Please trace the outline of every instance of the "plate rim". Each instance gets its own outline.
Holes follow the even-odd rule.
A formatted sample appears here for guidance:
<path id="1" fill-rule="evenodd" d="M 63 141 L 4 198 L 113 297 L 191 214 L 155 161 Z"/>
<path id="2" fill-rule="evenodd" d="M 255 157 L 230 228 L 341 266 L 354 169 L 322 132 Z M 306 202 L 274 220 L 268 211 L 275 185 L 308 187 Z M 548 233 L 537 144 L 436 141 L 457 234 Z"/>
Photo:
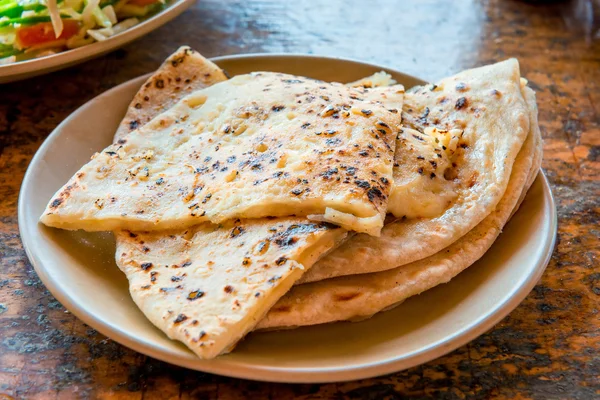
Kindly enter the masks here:
<path id="1" fill-rule="evenodd" d="M 5 84 L 49 73 L 81 63 L 92 58 L 98 57 L 117 49 L 157 29 L 178 16 L 199 0 L 175 0 L 164 9 L 149 18 L 142 21 L 137 25 L 105 40 L 54 54 L 49 56 L 22 61 L 4 65 L 0 65 L 0 84 Z"/>
<path id="2" fill-rule="evenodd" d="M 82 112 L 100 98 L 111 95 L 129 85 L 140 84 L 151 74 L 146 74 L 127 81 L 104 92 L 85 103 L 75 110 L 56 127 L 37 150 L 29 164 L 21 185 L 18 201 L 18 217 L 19 233 L 27 256 L 39 277 L 51 294 L 72 313 L 83 322 L 114 341 L 140 353 L 168 363 L 191 369 L 230 377 L 270 382 L 295 383 L 315 383 L 338 382 L 375 377 L 410 368 L 441 357 L 471 341 L 490 329 L 519 305 L 536 285 L 549 262 L 556 244 L 557 222 L 556 204 L 547 177 L 541 169 L 535 181 L 541 180 L 543 195 L 548 202 L 550 214 L 544 217 L 548 221 L 550 226 L 544 241 L 543 258 L 537 259 L 535 268 L 511 294 L 491 312 L 475 320 L 465 327 L 431 346 L 409 353 L 372 362 L 340 367 L 292 368 L 252 366 L 242 362 L 230 362 L 225 358 L 210 360 L 188 359 L 172 356 L 152 343 L 140 339 L 114 325 L 106 324 L 104 320 L 86 312 L 67 293 L 62 291 L 52 278 L 46 273 L 41 260 L 37 259 L 31 249 L 34 245 L 30 242 L 32 235 L 28 232 L 25 222 L 26 207 L 23 193 L 31 178 L 33 166 L 38 164 L 38 159 L 44 153 L 46 148 L 74 116 Z M 386 66 L 340 57 L 330 57 L 308 54 L 255 53 L 215 57 L 210 60 L 217 62 L 242 59 L 296 57 L 341 60 L 383 69 L 417 80 L 423 80 Z"/>

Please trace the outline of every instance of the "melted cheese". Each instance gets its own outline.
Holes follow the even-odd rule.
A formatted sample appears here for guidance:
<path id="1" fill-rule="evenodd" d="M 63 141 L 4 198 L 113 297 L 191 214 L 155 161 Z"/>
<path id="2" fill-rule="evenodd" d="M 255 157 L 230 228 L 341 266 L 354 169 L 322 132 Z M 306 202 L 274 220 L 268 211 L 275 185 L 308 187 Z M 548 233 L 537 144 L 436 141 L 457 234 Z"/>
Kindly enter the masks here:
<path id="1" fill-rule="evenodd" d="M 395 153 L 394 180 L 388 205 L 388 211 L 397 217 L 415 218 L 434 217 L 441 215 L 449 207 L 458 196 L 453 174 L 453 163 L 455 150 L 462 131 L 458 130 L 443 131 L 429 126 L 422 132 L 410 128 L 404 127 L 399 135 Z"/>

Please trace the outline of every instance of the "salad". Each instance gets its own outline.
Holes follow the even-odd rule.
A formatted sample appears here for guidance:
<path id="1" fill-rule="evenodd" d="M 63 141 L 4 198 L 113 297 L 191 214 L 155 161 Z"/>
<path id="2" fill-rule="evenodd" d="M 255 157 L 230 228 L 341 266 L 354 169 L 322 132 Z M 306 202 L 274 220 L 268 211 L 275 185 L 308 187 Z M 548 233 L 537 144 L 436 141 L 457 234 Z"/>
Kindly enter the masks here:
<path id="1" fill-rule="evenodd" d="M 153 14 L 164 8 L 168 0 L 0 0 L 0 65 L 49 55 L 104 40 L 138 24 L 140 20 Z"/>

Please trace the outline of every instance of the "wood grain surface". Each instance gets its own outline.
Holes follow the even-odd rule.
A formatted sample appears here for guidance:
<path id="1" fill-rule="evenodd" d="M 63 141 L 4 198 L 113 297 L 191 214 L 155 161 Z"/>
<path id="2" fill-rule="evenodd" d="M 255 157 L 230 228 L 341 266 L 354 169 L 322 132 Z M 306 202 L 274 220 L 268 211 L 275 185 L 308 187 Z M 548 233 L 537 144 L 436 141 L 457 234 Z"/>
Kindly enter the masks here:
<path id="1" fill-rule="evenodd" d="M 600 399 L 600 270 L 598 265 L 600 222 L 600 3 L 593 0 L 555 1 L 551 2 L 504 0 L 344 1 L 200 0 L 192 9 L 160 29 L 116 52 L 67 70 L 26 81 L 0 86 L 0 399 L 108 398 L 139 399 L 406 399 Z M 426 364 L 388 376 L 349 383 L 314 385 L 268 384 L 225 378 L 179 368 L 147 357 L 119 345 L 80 322 L 50 295 L 34 272 L 21 245 L 17 222 L 17 197 L 26 166 L 44 139 L 70 113 L 93 97 L 118 84 L 156 68 L 165 57 L 181 44 L 189 44 L 207 56 L 257 52 L 296 52 L 349 57 L 387 65 L 430 81 L 466 68 L 517 56 L 531 87 L 537 90 L 545 152 L 543 166 L 552 184 L 560 218 L 557 246 L 542 280 L 522 304 L 490 332 L 446 356 Z"/>

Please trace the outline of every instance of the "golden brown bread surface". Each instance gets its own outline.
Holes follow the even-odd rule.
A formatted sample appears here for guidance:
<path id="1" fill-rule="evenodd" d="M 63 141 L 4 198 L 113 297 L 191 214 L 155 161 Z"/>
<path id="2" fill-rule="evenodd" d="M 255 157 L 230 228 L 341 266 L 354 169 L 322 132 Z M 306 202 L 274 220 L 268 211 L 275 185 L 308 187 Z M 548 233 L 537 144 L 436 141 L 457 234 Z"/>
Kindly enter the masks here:
<path id="1" fill-rule="evenodd" d="M 196 90 L 204 88 L 227 79 L 226 73 L 213 63 L 188 46 L 183 46 L 166 59 L 156 72 L 151 75 L 134 97 L 114 137 L 114 142 L 117 142 L 139 127 L 144 125 L 157 115 L 168 109 L 186 95 Z"/>
<path id="2" fill-rule="evenodd" d="M 403 132 L 399 137 L 395 158 L 398 166 L 394 170 L 394 184 L 389 205 L 396 208 L 398 220 L 386 225 L 378 238 L 357 234 L 321 260 L 300 279 L 299 283 L 316 281 L 339 276 L 381 271 L 397 267 L 432 255 L 447 247 L 471 230 L 495 209 L 506 190 L 514 161 L 529 131 L 529 112 L 521 91 L 519 64 L 514 58 L 500 63 L 465 71 L 436 83 L 410 89 L 406 94 L 403 109 Z M 423 213 L 423 204 L 432 204 L 435 211 L 431 217 L 411 218 L 411 214 Z M 440 201 L 451 202 L 439 216 Z"/>
<path id="3" fill-rule="evenodd" d="M 395 136 L 400 126 L 400 110 L 390 108 L 390 104 L 401 104 L 404 89 L 400 86 L 373 90 L 353 88 L 279 73 L 258 72 L 239 76 L 192 93 L 117 143 L 96 154 L 50 201 L 41 221 L 49 226 L 94 231 L 119 229 L 152 230 L 183 228 L 207 221 L 219 223 L 229 219 L 297 215 L 334 223 L 347 229 L 378 235 L 384 221 L 391 184 Z"/>
<path id="4" fill-rule="evenodd" d="M 340 277 L 296 286 L 280 299 L 263 320 L 257 325 L 257 329 L 277 329 L 347 320 L 361 320 L 397 305 L 409 297 L 448 281 L 478 260 L 492 245 L 508 220 L 521 203 L 529 187 L 538 173 L 542 157 L 542 142 L 537 120 L 537 109 L 534 92 L 528 88 L 524 88 L 531 128 L 526 140 L 515 161 L 506 192 L 493 212 L 464 236 L 445 249 L 427 258 L 385 271 Z"/>
<path id="5" fill-rule="evenodd" d="M 205 223 L 183 230 L 151 232 L 119 231 L 115 233 L 117 245 L 116 262 L 128 278 L 131 296 L 148 319 L 171 338 L 182 341 L 201 358 L 211 358 L 231 350 L 247 331 L 251 330 L 272 305 L 285 293 L 305 268 L 309 268 L 315 261 L 345 238 L 347 232 L 331 225 L 298 218 L 265 219 L 228 221 L 218 226 Z M 146 121 L 165 110 L 169 103 L 156 103 L 159 96 L 150 99 L 150 106 L 140 109 L 136 116 L 141 121 Z M 163 78 L 173 67 L 167 61 L 147 82 L 152 82 Z M 197 73 L 196 69 L 178 70 L 183 81 Z M 179 91 L 173 95 L 175 101 L 177 96 L 184 97 L 186 93 Z M 193 58 L 197 63 L 208 62 L 200 57 Z M 129 109 L 136 109 L 134 100 Z M 140 93 L 147 93 L 143 86 Z"/>
<path id="6" fill-rule="evenodd" d="M 181 341 L 202 358 L 211 358 L 229 351 L 265 314 L 319 256 L 337 244 L 347 234 L 340 228 L 333 228 L 329 225 L 298 218 L 279 218 L 273 221 L 260 219 L 228 221 L 218 228 L 208 222 L 183 231 L 137 232 L 121 231 L 116 233 L 117 245 L 116 262 L 128 279 L 132 298 L 148 319 L 171 338 Z"/>

